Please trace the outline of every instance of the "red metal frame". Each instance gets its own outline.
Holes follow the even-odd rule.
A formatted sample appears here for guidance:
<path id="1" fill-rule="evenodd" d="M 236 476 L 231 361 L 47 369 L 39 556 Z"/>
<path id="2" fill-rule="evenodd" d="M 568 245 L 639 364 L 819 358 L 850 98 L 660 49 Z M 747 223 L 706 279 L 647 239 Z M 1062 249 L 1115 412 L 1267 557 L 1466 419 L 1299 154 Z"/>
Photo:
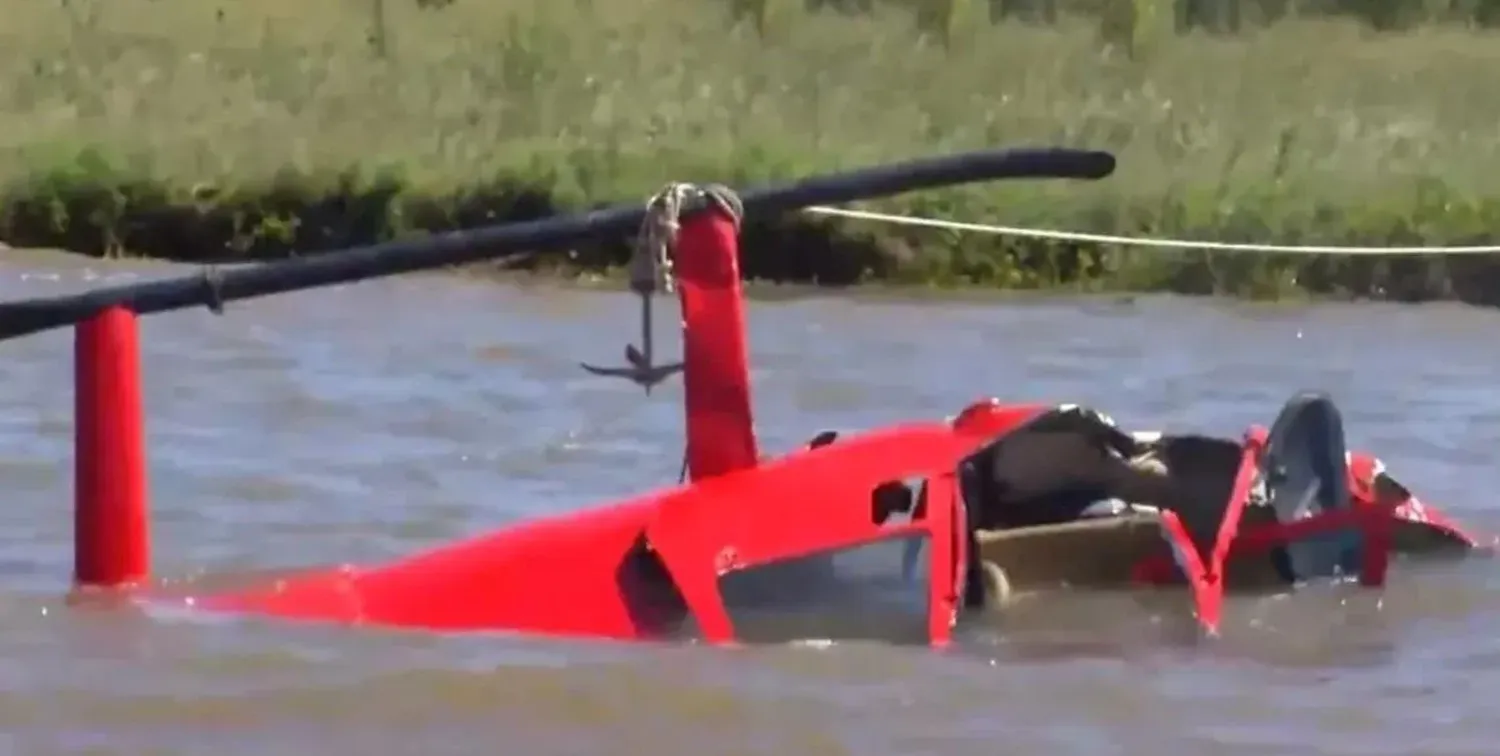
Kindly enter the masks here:
<path id="1" fill-rule="evenodd" d="M 1359 580 L 1363 586 L 1378 587 L 1384 585 L 1392 546 L 1392 533 L 1396 519 L 1419 519 L 1429 526 L 1442 530 L 1473 548 L 1480 545 L 1477 539 L 1451 520 L 1412 497 L 1384 501 L 1376 494 L 1375 477 L 1385 468 L 1376 457 L 1360 452 L 1351 453 L 1348 477 L 1352 506 L 1341 510 L 1326 511 L 1296 522 L 1264 524 L 1242 531 L 1240 527 L 1268 433 L 1264 427 L 1254 425 L 1244 434 L 1242 458 L 1229 502 L 1211 552 L 1204 561 L 1191 546 L 1185 549 L 1182 574 L 1190 584 L 1201 624 L 1211 633 L 1217 632 L 1222 616 L 1226 567 L 1232 558 L 1260 554 L 1290 542 L 1352 528 L 1360 529 L 1364 542 Z M 1172 582 L 1179 573 L 1168 558 L 1147 560 L 1136 568 L 1137 581 L 1156 584 Z M 1173 541 L 1191 543 L 1176 516 L 1166 512 L 1164 525 Z"/>
<path id="2" fill-rule="evenodd" d="M 953 545 L 963 534 L 955 529 L 964 523 L 952 475 L 962 458 L 979 448 L 975 440 L 941 423 L 894 427 L 766 462 L 754 470 L 710 479 L 664 501 L 646 532 L 648 541 L 657 548 L 708 640 L 727 641 L 735 634 L 718 588 L 718 578 L 731 571 L 913 535 L 927 536 L 930 544 L 929 607 L 933 643 L 945 644 L 961 591 L 963 563 L 955 560 L 963 554 Z M 927 477 L 929 503 L 925 517 L 902 524 L 878 524 L 871 519 L 871 493 L 883 482 L 919 477 Z"/>

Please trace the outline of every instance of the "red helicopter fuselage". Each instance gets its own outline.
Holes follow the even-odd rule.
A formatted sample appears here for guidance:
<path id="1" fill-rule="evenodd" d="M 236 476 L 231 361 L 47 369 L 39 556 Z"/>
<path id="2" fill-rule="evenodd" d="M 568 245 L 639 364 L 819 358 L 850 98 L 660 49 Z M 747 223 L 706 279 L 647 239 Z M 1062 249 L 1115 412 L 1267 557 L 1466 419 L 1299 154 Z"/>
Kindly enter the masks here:
<path id="1" fill-rule="evenodd" d="M 895 539 L 919 538 L 926 543 L 928 639 L 937 646 L 947 642 L 962 607 L 971 564 L 970 514 L 956 475 L 964 459 L 1051 409 L 1044 405 L 977 401 L 951 421 L 908 424 L 852 435 L 835 442 L 763 460 L 754 433 L 743 293 L 738 265 L 738 225 L 731 213 L 718 208 L 683 219 L 671 258 L 682 311 L 687 483 L 624 500 L 522 523 L 384 564 L 305 571 L 246 588 L 190 597 L 195 610 L 442 631 L 498 631 L 629 640 L 666 638 L 689 619 L 710 642 L 732 642 L 738 636 L 719 584 L 733 572 Z M 139 408 L 127 400 L 138 364 L 97 358 L 114 366 L 109 373 L 79 367 L 80 436 L 103 440 L 80 446 L 77 576 L 81 584 L 122 585 L 145 577 L 148 536 L 143 505 L 127 493 L 145 484 L 116 485 L 144 468 L 144 460 L 117 450 L 134 447 Z M 1196 549 L 1174 514 L 1163 512 L 1163 535 L 1178 557 L 1139 564 L 1135 575 L 1143 582 L 1187 582 L 1204 625 L 1212 630 L 1220 619 L 1225 564 L 1230 557 L 1332 529 L 1357 527 L 1368 541 L 1361 578 L 1373 585 L 1384 580 L 1390 519 L 1418 511 L 1431 522 L 1462 532 L 1414 499 L 1387 500 L 1373 493 L 1378 461 L 1364 454 L 1351 457 L 1351 508 L 1294 523 L 1241 532 L 1239 525 L 1265 434 L 1253 429 L 1244 439 L 1244 462 L 1213 550 Z M 133 350 L 134 319 L 115 311 L 80 329 L 80 358 Z M 889 518 L 874 510 L 875 492 L 890 481 L 921 480 L 922 502 L 907 518 Z"/>

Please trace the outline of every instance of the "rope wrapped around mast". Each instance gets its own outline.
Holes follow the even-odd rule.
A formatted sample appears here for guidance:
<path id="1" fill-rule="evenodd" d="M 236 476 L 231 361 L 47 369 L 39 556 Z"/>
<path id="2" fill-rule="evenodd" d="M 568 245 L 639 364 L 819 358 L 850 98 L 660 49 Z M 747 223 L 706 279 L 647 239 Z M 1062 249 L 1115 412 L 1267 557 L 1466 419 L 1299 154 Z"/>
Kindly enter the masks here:
<path id="1" fill-rule="evenodd" d="M 689 183 L 670 183 L 647 203 L 647 212 L 640 227 L 630 266 L 631 290 L 645 294 L 654 293 L 659 285 L 666 293 L 673 293 L 671 269 L 681 218 L 685 211 L 696 211 L 713 206 L 723 211 L 733 219 L 736 229 L 742 225 L 744 213 L 743 204 L 737 194 L 727 186 L 712 184 L 701 187 Z"/>
<path id="2" fill-rule="evenodd" d="M 613 368 L 581 363 L 581 367 L 596 375 L 625 378 L 642 387 L 648 395 L 655 385 L 683 369 L 682 363 L 654 364 L 653 298 L 658 289 L 673 293 L 672 264 L 684 211 L 695 211 L 711 205 L 730 215 L 737 230 L 742 223 L 743 207 L 737 195 L 730 189 L 721 185 L 698 186 L 676 182 L 669 184 L 649 201 L 639 229 L 629 265 L 629 286 L 640 299 L 641 347 L 628 343 L 624 350 L 626 366 Z"/>

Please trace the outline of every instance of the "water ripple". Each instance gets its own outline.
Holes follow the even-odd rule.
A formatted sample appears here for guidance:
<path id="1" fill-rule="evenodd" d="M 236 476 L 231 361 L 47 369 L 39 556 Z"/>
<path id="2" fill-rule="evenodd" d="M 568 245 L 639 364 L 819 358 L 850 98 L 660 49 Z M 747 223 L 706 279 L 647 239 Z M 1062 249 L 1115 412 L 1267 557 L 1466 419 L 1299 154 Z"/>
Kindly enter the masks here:
<path id="1" fill-rule="evenodd" d="M 846 642 L 725 652 L 689 646 L 628 648 L 489 637 L 463 639 L 184 616 L 59 609 L 70 567 L 71 342 L 65 333 L 0 345 L 0 477 L 7 493 L 0 534 L 0 748 L 19 753 L 475 753 L 502 749 L 517 753 L 911 754 L 1076 753 L 1487 753 L 1500 736 L 1490 705 L 1500 694 L 1500 651 L 1491 629 L 1500 613 L 1493 562 L 1400 573 L 1381 595 L 1335 585 L 1287 596 L 1236 600 L 1224 639 L 1203 644 L 1184 620 L 1182 597 L 1068 597 L 981 628 L 954 654 Z M 634 303 L 627 295 L 422 276 L 243 303 L 219 319 L 198 311 L 152 317 L 144 329 L 158 570 L 177 578 L 385 558 L 501 523 L 646 489 L 674 480 L 681 456 L 679 384 L 665 386 L 648 400 L 631 387 L 583 375 L 578 361 L 611 361 L 633 334 Z M 766 450 L 792 448 L 821 430 L 951 414 L 977 396 L 1095 403 L 1126 424 L 1235 433 L 1251 422 L 1265 422 L 1290 392 L 1315 386 L 1339 396 L 1355 442 L 1375 448 L 1423 495 L 1485 525 L 1498 523 L 1492 450 L 1500 443 L 1500 394 L 1490 390 L 1500 353 L 1486 347 L 1500 314 L 1456 307 L 1223 305 L 1182 299 L 905 302 L 889 299 L 797 297 L 751 307 L 758 426 Z M 38 256 L 0 267 L 0 294 L 11 297 L 75 290 L 104 279 L 159 275 L 163 266 L 120 267 Z"/>

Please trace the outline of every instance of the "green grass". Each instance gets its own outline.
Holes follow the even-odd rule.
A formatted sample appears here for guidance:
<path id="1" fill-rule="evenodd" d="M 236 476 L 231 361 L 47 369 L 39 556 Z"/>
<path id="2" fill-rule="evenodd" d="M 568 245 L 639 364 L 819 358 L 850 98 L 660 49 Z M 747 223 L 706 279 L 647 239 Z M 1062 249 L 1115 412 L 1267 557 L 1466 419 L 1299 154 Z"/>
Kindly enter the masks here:
<path id="1" fill-rule="evenodd" d="M 883 200 L 875 208 L 980 222 L 1242 241 L 1391 244 L 1484 242 L 1500 239 L 1500 33 L 1434 27 L 1378 36 L 1349 21 L 1294 20 L 1232 36 L 1147 34 L 1132 57 L 1101 42 L 1099 21 L 1070 17 L 1051 27 L 975 21 L 955 25 L 947 43 L 918 33 L 911 13 L 885 6 L 866 16 L 810 11 L 789 0 L 767 0 L 762 34 L 750 23 L 732 24 L 731 3 L 696 0 L 460 0 L 441 10 L 419 8 L 412 0 L 230 3 L 199 0 L 19 0 L 0 27 L 0 239 L 86 251 L 213 259 L 274 255 L 646 196 L 670 180 L 753 182 L 984 146 L 1050 144 L 1111 149 L 1121 160 L 1116 177 L 1093 184 L 1054 182 L 976 186 Z M 1293 291 L 1500 301 L 1500 267 L 1483 259 L 1319 260 L 1124 252 L 810 219 L 774 219 L 748 229 L 748 270 L 758 275 L 795 278 L 796 258 L 832 259 L 820 277 L 1026 288 L 1159 289 L 1275 296 Z M 612 243 L 582 257 L 591 266 L 619 258 Z"/>

